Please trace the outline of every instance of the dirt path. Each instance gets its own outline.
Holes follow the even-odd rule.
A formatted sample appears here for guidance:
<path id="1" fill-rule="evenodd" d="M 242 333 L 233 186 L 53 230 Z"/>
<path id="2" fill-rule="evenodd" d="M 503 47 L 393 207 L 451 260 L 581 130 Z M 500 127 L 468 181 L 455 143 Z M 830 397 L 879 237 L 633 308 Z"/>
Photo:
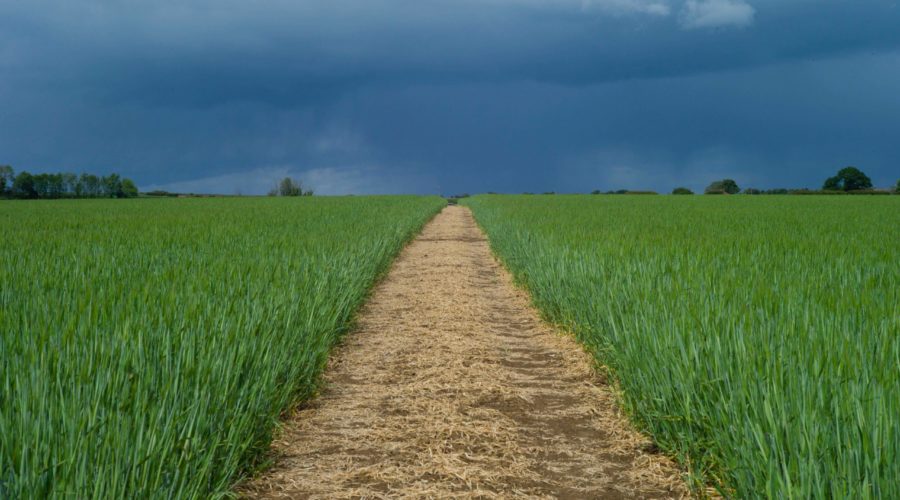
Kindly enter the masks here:
<path id="1" fill-rule="evenodd" d="M 590 359 L 571 338 L 559 335 L 539 320 L 524 294 L 514 288 L 506 271 L 494 260 L 486 240 L 466 207 L 450 206 L 427 225 L 419 237 L 404 250 L 359 316 L 358 326 L 332 358 L 323 393 L 289 420 L 273 448 L 277 458 L 274 468 L 241 490 L 250 497 L 337 498 L 425 497 L 652 498 L 679 497 L 686 494 L 677 471 L 666 458 L 644 452 L 650 443 L 631 430 L 616 409 L 611 391 L 592 373 Z"/>

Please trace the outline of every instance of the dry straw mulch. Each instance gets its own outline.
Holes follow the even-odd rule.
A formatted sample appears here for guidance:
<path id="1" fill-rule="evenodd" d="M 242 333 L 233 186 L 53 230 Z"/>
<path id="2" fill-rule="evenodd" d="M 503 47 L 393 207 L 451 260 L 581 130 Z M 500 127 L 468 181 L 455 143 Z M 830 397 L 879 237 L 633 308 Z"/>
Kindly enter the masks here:
<path id="1" fill-rule="evenodd" d="M 360 314 L 357 327 L 332 357 L 322 394 L 287 420 L 273 447 L 275 466 L 238 490 L 247 497 L 336 498 L 675 498 L 688 496 L 680 472 L 666 457 L 651 453 L 649 440 L 632 430 L 616 406 L 614 392 L 593 372 L 591 359 L 575 341 L 544 324 L 529 305 L 526 295 L 513 286 L 507 272 L 495 261 L 484 236 L 466 207 L 450 206 L 427 225 L 420 236 L 404 250 Z"/>

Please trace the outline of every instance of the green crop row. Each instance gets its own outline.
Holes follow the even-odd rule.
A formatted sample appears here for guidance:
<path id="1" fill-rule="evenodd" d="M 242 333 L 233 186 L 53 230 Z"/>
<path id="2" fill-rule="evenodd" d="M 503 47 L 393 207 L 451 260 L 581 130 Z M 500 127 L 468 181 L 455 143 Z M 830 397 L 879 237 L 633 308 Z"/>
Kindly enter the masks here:
<path id="1" fill-rule="evenodd" d="M 404 244 L 445 203 L 437 197 L 356 197 L 352 198 L 137 200 L 119 201 L 0 202 L 0 488 L 0 498 L 173 498 L 204 498 L 224 494 L 237 478 L 254 466 L 268 446 L 279 415 L 292 404 L 313 394 L 330 349 L 345 330 L 374 281 Z"/>
<path id="2" fill-rule="evenodd" d="M 464 200 L 488 234 L 492 247 L 548 319 L 572 331 L 610 371 L 623 392 L 623 404 L 638 425 L 690 468 L 694 479 L 716 485 L 725 496 L 783 498 L 900 498 L 900 198 L 808 197 L 799 198 L 701 197 L 480 196 Z"/>

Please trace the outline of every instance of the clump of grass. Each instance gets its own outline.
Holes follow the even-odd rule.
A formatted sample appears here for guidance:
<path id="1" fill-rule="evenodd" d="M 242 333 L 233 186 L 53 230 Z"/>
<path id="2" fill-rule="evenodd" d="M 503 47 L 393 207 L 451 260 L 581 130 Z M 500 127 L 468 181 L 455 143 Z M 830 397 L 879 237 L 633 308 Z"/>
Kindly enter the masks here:
<path id="1" fill-rule="evenodd" d="M 331 347 L 344 332 L 371 285 L 403 245 L 445 203 L 438 197 L 358 197 L 286 199 L 178 199 L 119 201 L 0 202 L 0 454 L 0 498 L 45 497 L 87 498 L 204 497 L 221 495 L 267 448 L 280 413 L 293 403 L 312 394 Z"/>
<path id="2" fill-rule="evenodd" d="M 548 197 L 508 196 L 465 199 L 488 234 L 493 247 L 548 319 L 572 330 L 609 369 L 624 389 L 624 403 L 638 425 L 653 436 L 660 447 L 680 458 L 700 480 L 715 484 L 726 496 L 784 498 L 900 498 L 900 214 L 900 200 L 888 198 L 822 197 L 763 199 L 752 197 Z"/>

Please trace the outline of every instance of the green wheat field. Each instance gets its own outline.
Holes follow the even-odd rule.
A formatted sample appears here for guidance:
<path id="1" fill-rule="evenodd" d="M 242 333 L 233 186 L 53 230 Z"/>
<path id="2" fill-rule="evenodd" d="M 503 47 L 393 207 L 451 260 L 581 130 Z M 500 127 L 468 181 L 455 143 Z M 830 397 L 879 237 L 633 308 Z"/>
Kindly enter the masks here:
<path id="1" fill-rule="evenodd" d="M 488 235 L 493 248 L 548 320 L 569 330 L 592 351 L 620 385 L 628 413 L 666 451 L 676 455 L 700 481 L 714 483 L 726 496 L 784 498 L 900 498 L 900 197 L 658 197 L 576 196 L 479 196 L 465 200 Z"/>
<path id="2" fill-rule="evenodd" d="M 315 393 L 330 350 L 352 325 L 354 313 L 397 253 L 446 202 L 439 197 L 343 197 L 89 200 L 0 203 L 0 497 L 137 498 L 203 498 L 227 495 L 235 482 L 262 465 L 280 415 Z M 548 320 L 573 333 L 592 353 L 620 390 L 624 408 L 638 426 L 687 468 L 698 492 L 710 484 L 727 497 L 818 498 L 899 498 L 900 490 L 900 197 L 842 197 L 505 196 L 483 195 L 462 200 L 486 232 L 493 249 Z"/>
<path id="3" fill-rule="evenodd" d="M 59 496 L 69 498 L 205 497 L 222 493 L 267 450 L 278 416 L 291 404 L 312 395 L 330 348 L 343 333 L 373 282 L 416 231 L 446 203 L 437 197 L 352 197 L 338 198 L 115 200 L 0 203 L 0 360 L 0 498 Z"/>

